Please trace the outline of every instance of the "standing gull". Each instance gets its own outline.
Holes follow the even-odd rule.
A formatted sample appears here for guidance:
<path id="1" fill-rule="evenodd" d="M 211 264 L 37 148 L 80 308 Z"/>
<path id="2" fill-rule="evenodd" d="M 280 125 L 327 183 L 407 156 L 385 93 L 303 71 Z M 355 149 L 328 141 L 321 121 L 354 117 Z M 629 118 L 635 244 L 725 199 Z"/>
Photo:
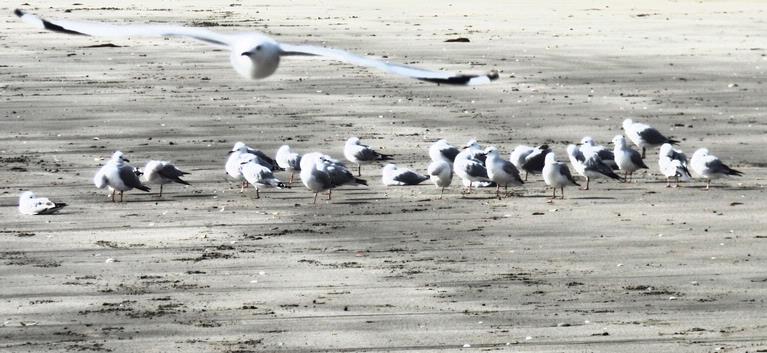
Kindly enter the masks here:
<path id="1" fill-rule="evenodd" d="M 486 149 L 487 157 L 485 163 L 489 179 L 496 183 L 496 196 L 501 200 L 500 191 L 500 187 L 503 186 L 506 193 L 508 196 L 508 185 L 517 186 L 521 186 L 525 182 L 521 179 L 520 174 L 516 167 L 509 161 L 503 159 L 495 147 L 491 146 Z"/>
<path id="2" fill-rule="evenodd" d="M 596 154 L 601 161 L 608 165 L 611 169 L 616 170 L 618 169 L 613 152 L 605 147 L 596 143 L 592 137 L 586 136 L 581 139 L 581 145 L 579 149 L 587 159 L 591 154 Z"/>
<path id="3" fill-rule="evenodd" d="M 480 160 L 473 158 L 475 152 L 470 147 L 460 152 L 456 157 L 453 167 L 455 174 L 459 176 L 463 181 L 464 185 L 468 187 L 468 193 L 471 193 L 471 187 L 473 182 L 490 182 L 487 174 L 487 170 L 483 163 Z"/>
<path id="4" fill-rule="evenodd" d="M 189 174 L 189 173 L 180 170 L 174 165 L 167 161 L 149 160 L 145 166 L 143 173 L 144 180 L 148 183 L 160 184 L 160 189 L 159 196 L 162 197 L 163 187 L 164 184 L 173 183 L 173 182 L 185 185 L 191 185 L 180 177 Z"/>
<path id="5" fill-rule="evenodd" d="M 293 182 L 295 172 L 301 170 L 300 167 L 301 155 L 292 151 L 288 145 L 282 145 L 278 150 L 276 154 L 275 159 L 279 167 L 291 173 L 289 179 L 288 184 L 292 184 Z"/>
<path id="6" fill-rule="evenodd" d="M 526 171 L 525 182 L 528 174 L 541 174 L 545 163 L 545 157 L 551 150 L 548 145 L 544 144 L 534 148 L 532 152 L 525 157 L 525 162 L 521 168 Z"/>
<path id="7" fill-rule="evenodd" d="M 111 37 L 185 37 L 201 41 L 224 50 L 229 50 L 230 63 L 236 72 L 246 79 L 261 79 L 271 76 L 277 69 L 282 57 L 297 56 L 321 57 L 360 66 L 373 68 L 393 74 L 409 77 L 419 80 L 440 84 L 461 85 L 475 85 L 487 83 L 497 79 L 499 75 L 495 69 L 484 75 L 468 75 L 431 71 L 403 65 L 390 63 L 356 55 L 342 50 L 308 45 L 294 45 L 278 42 L 262 33 L 254 32 L 225 34 L 214 32 L 201 28 L 165 25 L 117 25 L 95 22 L 82 22 L 63 20 L 45 20 L 17 9 L 13 12 L 24 22 L 39 28 L 66 34 Z"/>
<path id="8" fill-rule="evenodd" d="M 671 144 L 666 143 L 661 146 L 659 152 L 659 158 L 658 162 L 661 173 L 666 176 L 667 182 L 666 187 L 671 187 L 670 178 L 675 177 L 675 183 L 674 187 L 678 187 L 680 178 L 685 181 L 690 180 L 691 176 L 689 171 L 687 158 L 681 150 L 674 149 Z"/>
<path id="9" fill-rule="evenodd" d="M 390 155 L 382 154 L 378 152 L 366 145 L 360 143 L 360 139 L 356 137 L 350 137 L 346 142 L 344 148 L 344 155 L 347 160 L 358 165 L 358 176 L 361 176 L 361 164 L 366 163 L 370 163 L 377 161 L 391 160 L 392 158 Z"/>
<path id="10" fill-rule="evenodd" d="M 444 160 L 436 160 L 431 162 L 428 166 L 427 171 L 430 179 L 434 185 L 441 189 L 440 195 L 440 199 L 442 198 L 445 188 L 451 184 L 453 176 L 453 168 L 451 164 Z"/>
<path id="11" fill-rule="evenodd" d="M 726 165 L 716 156 L 709 154 L 709 150 L 706 148 L 697 149 L 690 160 L 690 165 L 695 173 L 706 179 L 706 191 L 710 188 L 711 179 L 716 179 L 728 176 L 741 176 L 744 174 L 737 170 L 733 169 Z"/>
<path id="12" fill-rule="evenodd" d="M 564 187 L 571 185 L 581 186 L 573 178 L 567 166 L 563 163 L 557 161 L 553 152 L 548 152 L 545 157 L 545 164 L 542 173 L 543 179 L 547 185 L 553 188 L 552 200 L 556 198 L 556 189 L 561 188 L 561 199 L 564 199 Z"/>
<path id="13" fill-rule="evenodd" d="M 363 179 L 355 178 L 353 174 L 340 162 L 328 156 L 318 152 L 314 152 L 303 155 L 300 164 L 301 169 L 300 176 L 302 182 L 307 188 L 315 193 L 314 202 L 316 205 L 317 196 L 319 192 L 328 191 L 328 200 L 330 200 L 332 195 L 332 188 L 344 185 L 358 186 L 359 185 L 367 185 L 367 181 Z"/>
<path id="14" fill-rule="evenodd" d="M 302 182 L 309 190 L 315 193 L 314 202 L 316 205 L 317 196 L 320 192 L 329 191 L 333 186 L 330 175 L 325 169 L 321 159 L 324 155 L 318 152 L 312 152 L 302 156 L 300 163 L 300 171 L 299 175 Z M 330 194 L 328 198 L 330 200 Z"/>
<path id="15" fill-rule="evenodd" d="M 111 200 L 115 203 L 115 194 L 118 190 L 120 194 L 120 202 L 123 202 L 123 195 L 124 191 L 128 191 L 135 188 L 149 193 L 150 188 L 142 185 L 138 175 L 142 174 L 134 167 L 125 162 L 130 162 L 121 151 L 115 151 L 111 158 L 96 174 L 93 180 L 96 187 L 100 189 L 108 187 L 111 191 Z"/>
<path id="16" fill-rule="evenodd" d="M 641 158 L 645 158 L 646 147 L 654 147 L 659 146 L 665 143 L 676 144 L 680 141 L 678 141 L 667 137 L 662 134 L 656 129 L 648 125 L 641 123 L 636 123 L 631 119 L 625 119 L 622 124 L 626 135 L 637 147 L 642 148 Z"/>
<path id="17" fill-rule="evenodd" d="M 55 213 L 67 205 L 66 203 L 51 202 L 48 198 L 38 197 L 31 191 L 25 191 L 20 195 L 18 209 L 21 214 L 30 215 L 46 215 Z"/>
<path id="18" fill-rule="evenodd" d="M 567 153 L 571 163 L 576 172 L 586 178 L 586 184 L 584 190 L 589 190 L 590 179 L 605 176 L 614 179 L 619 180 L 622 178 L 614 172 L 611 168 L 601 160 L 597 154 L 592 153 L 588 157 L 574 144 L 567 145 Z"/>
<path id="19" fill-rule="evenodd" d="M 616 135 L 613 139 L 615 161 L 619 168 L 625 174 L 624 181 L 629 182 L 633 173 L 640 169 L 649 169 L 644 162 L 639 152 L 632 149 L 627 145 L 626 140 L 623 135 Z"/>
<path id="20" fill-rule="evenodd" d="M 241 170 L 241 163 L 243 156 L 250 154 L 256 156 L 256 162 L 272 170 L 278 169 L 279 167 L 276 162 L 261 151 L 251 148 L 242 142 L 236 142 L 232 149 L 228 152 L 229 156 L 225 165 L 225 169 L 228 175 L 236 180 L 241 182 L 241 193 L 248 186 L 248 182 L 243 177 Z"/>
<path id="21" fill-rule="evenodd" d="M 513 165 L 519 170 L 523 170 L 523 167 L 526 161 L 527 156 L 528 156 L 535 151 L 535 148 L 529 146 L 523 145 L 519 145 L 513 149 L 510 155 L 510 160 Z M 524 180 L 526 181 L 529 173 L 525 170 L 525 176 Z"/>
<path id="22" fill-rule="evenodd" d="M 416 185 L 430 178 L 429 177 L 418 173 L 406 168 L 401 168 L 394 164 L 391 163 L 384 166 L 382 170 L 382 183 L 386 186 L 401 186 Z"/>
<path id="23" fill-rule="evenodd" d="M 446 139 L 440 139 L 432 144 L 429 149 L 429 155 L 432 161 L 436 161 L 443 160 L 449 163 L 453 163 L 460 150 L 454 146 L 449 144 Z"/>
<path id="24" fill-rule="evenodd" d="M 259 187 L 269 188 L 278 188 L 278 189 L 286 187 L 284 184 L 275 177 L 271 169 L 258 163 L 257 160 L 258 156 L 247 154 L 241 157 L 241 172 L 246 181 L 255 187 L 256 191 L 256 199 L 260 198 Z"/>

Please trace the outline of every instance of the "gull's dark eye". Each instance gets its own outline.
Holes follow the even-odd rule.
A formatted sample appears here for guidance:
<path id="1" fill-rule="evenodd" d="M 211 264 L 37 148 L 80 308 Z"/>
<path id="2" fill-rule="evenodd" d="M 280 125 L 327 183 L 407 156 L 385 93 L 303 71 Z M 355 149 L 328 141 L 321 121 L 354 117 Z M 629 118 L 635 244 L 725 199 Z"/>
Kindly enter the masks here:
<path id="1" fill-rule="evenodd" d="M 262 46 L 260 45 L 256 46 L 255 49 L 256 51 L 260 51 Z"/>

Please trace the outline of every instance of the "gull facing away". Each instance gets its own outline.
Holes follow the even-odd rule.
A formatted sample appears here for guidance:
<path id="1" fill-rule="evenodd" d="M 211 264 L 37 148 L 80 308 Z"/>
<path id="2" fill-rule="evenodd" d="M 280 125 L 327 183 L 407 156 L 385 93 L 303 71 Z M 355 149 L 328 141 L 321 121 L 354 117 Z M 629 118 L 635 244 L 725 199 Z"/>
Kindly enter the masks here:
<path id="1" fill-rule="evenodd" d="M 332 195 L 332 188 L 344 185 L 350 185 L 354 186 L 363 185 L 367 185 L 367 181 L 363 179 L 355 178 L 353 174 L 340 162 L 328 156 L 318 152 L 314 152 L 303 155 L 300 164 L 301 169 L 300 176 L 302 183 L 310 190 L 315 193 L 314 202 L 316 205 L 317 195 L 321 192 L 328 191 L 328 200 L 330 200 Z"/>
<path id="2" fill-rule="evenodd" d="M 525 170 L 525 181 L 527 181 L 528 174 L 541 174 L 545 163 L 545 157 L 551 150 L 548 145 L 544 144 L 534 148 L 533 151 L 526 156 L 524 164 L 522 165 L 522 169 Z"/>
<path id="3" fill-rule="evenodd" d="M 287 186 L 275 177 L 271 169 L 258 163 L 258 156 L 250 154 L 246 154 L 241 157 L 241 173 L 246 181 L 255 187 L 256 191 L 256 199 L 260 198 L 259 190 L 261 187 L 266 188 L 276 188 L 281 189 Z"/>
<path id="4" fill-rule="evenodd" d="M 342 50 L 308 45 L 295 45 L 278 42 L 262 33 L 256 32 L 233 33 L 229 34 L 218 33 L 201 28 L 167 25 L 118 25 L 96 22 L 83 22 L 64 20 L 46 20 L 17 9 L 13 13 L 23 21 L 38 28 L 65 34 L 104 37 L 185 37 L 194 39 L 222 49 L 229 50 L 230 63 L 237 73 L 247 79 L 262 79 L 270 76 L 277 70 L 282 57 L 297 56 L 305 56 L 320 57 L 384 71 L 388 73 L 439 84 L 460 85 L 480 85 L 498 79 L 499 75 L 497 71 L 493 70 L 486 74 L 470 75 L 425 70 L 409 66 L 385 62 L 353 54 Z"/>
<path id="5" fill-rule="evenodd" d="M 121 151 L 115 151 L 111 158 L 96 174 L 93 179 L 95 186 L 100 189 L 108 187 L 111 191 L 111 200 L 115 203 L 115 194 L 118 190 L 120 194 L 120 202 L 123 202 L 123 195 L 124 191 L 128 191 L 135 188 L 149 193 L 150 188 L 142 184 L 138 176 L 142 173 L 132 166 L 125 162 L 130 162 Z"/>
<path id="6" fill-rule="evenodd" d="M 586 178 L 586 184 L 583 190 L 589 190 L 590 179 L 605 176 L 617 180 L 621 180 L 620 176 L 613 172 L 612 168 L 602 161 L 597 154 L 592 154 L 588 157 L 574 144 L 567 145 L 567 153 L 571 163 L 576 172 Z"/>
<path id="7" fill-rule="evenodd" d="M 710 188 L 711 179 L 716 179 L 728 176 L 741 176 L 744 174 L 737 170 L 731 168 L 725 164 L 717 157 L 710 154 L 708 148 L 701 148 L 696 150 L 690 161 L 690 166 L 697 175 L 706 179 L 706 191 Z"/>
<path id="8" fill-rule="evenodd" d="M 443 160 L 451 164 L 453 163 L 460 150 L 454 146 L 449 144 L 446 139 L 440 139 L 432 144 L 429 149 L 429 155 L 432 161 L 436 161 Z"/>
<path id="9" fill-rule="evenodd" d="M 486 149 L 487 157 L 485 163 L 489 179 L 496 183 L 496 196 L 501 200 L 500 191 L 500 187 L 503 186 L 506 193 L 508 196 L 508 185 L 516 186 L 520 186 L 524 184 L 524 182 L 520 176 L 519 170 L 511 162 L 501 158 L 497 148 L 491 146 Z"/>
<path id="10" fill-rule="evenodd" d="M 38 197 L 31 191 L 25 191 L 20 196 L 18 209 L 21 214 L 30 215 L 46 215 L 55 213 L 67 205 L 66 203 L 51 202 L 48 198 Z"/>
<path id="11" fill-rule="evenodd" d="M 241 172 L 242 163 L 241 162 L 244 155 L 253 155 L 257 157 L 256 162 L 272 170 L 275 170 L 279 168 L 276 162 L 261 151 L 251 148 L 242 142 L 236 142 L 232 149 L 228 152 L 229 156 L 225 165 L 225 170 L 228 175 L 236 180 L 241 182 L 241 188 L 240 192 L 243 192 L 248 186 L 248 182 L 244 178 Z"/>
<path id="12" fill-rule="evenodd" d="M 359 137 L 350 137 L 345 144 L 343 153 L 346 159 L 358 166 L 358 176 L 361 176 L 361 165 L 374 162 L 375 161 L 380 161 L 391 160 L 393 156 L 380 153 L 376 151 L 368 146 L 361 143 Z"/>
<path id="13" fill-rule="evenodd" d="M 690 180 L 691 176 L 688 167 L 688 161 L 686 155 L 680 150 L 674 149 L 670 143 L 665 143 L 660 147 L 658 164 L 661 172 L 666 177 L 667 181 L 666 187 L 671 187 L 670 179 L 675 177 L 675 183 L 674 187 L 678 187 L 680 178 L 684 181 Z"/>
<path id="14" fill-rule="evenodd" d="M 645 158 L 646 147 L 656 147 L 665 143 L 678 144 L 679 141 L 669 138 L 663 135 L 656 129 L 648 125 L 641 123 L 636 123 L 631 119 L 625 119 L 622 124 L 626 135 L 636 146 L 642 149 L 641 158 Z"/>
<path id="15" fill-rule="evenodd" d="M 160 188 L 159 196 L 162 197 L 163 186 L 164 184 L 173 183 L 173 182 L 185 185 L 191 185 L 180 177 L 190 174 L 180 170 L 174 165 L 167 161 L 149 160 L 144 168 L 143 175 L 144 182 L 159 184 Z"/>
<path id="16" fill-rule="evenodd" d="M 444 189 L 450 185 L 452 181 L 453 175 L 453 168 L 451 164 L 445 160 L 435 160 L 430 163 L 427 169 L 428 174 L 430 179 L 434 185 L 441 189 L 440 196 L 440 200 L 443 197 Z"/>
<path id="17" fill-rule="evenodd" d="M 535 151 L 535 148 L 529 146 L 523 145 L 519 145 L 513 149 L 510 155 L 510 161 L 518 170 L 522 170 L 528 156 Z M 528 173 L 529 172 L 525 171 L 525 176 L 524 180 L 527 180 Z"/>
<path id="18" fill-rule="evenodd" d="M 611 142 L 614 144 L 614 151 L 615 161 L 621 171 L 625 173 L 624 181 L 629 182 L 633 173 L 640 169 L 649 169 L 644 162 L 640 154 L 636 151 L 630 148 L 627 144 L 625 137 L 621 135 L 616 135 Z"/>
<path id="19" fill-rule="evenodd" d="M 301 172 L 300 163 L 302 156 L 297 153 L 292 151 L 288 145 L 282 145 L 277 151 L 275 159 L 279 167 L 291 173 L 288 183 L 290 186 L 293 182 L 295 171 Z"/>
<path id="20" fill-rule="evenodd" d="M 391 163 L 384 166 L 382 170 L 382 183 L 386 186 L 402 186 L 417 185 L 426 180 L 430 178 L 429 177 L 418 173 L 406 168 L 401 168 L 394 164 Z"/>
<path id="21" fill-rule="evenodd" d="M 573 178 L 567 166 L 563 163 L 557 161 L 553 152 L 546 153 L 544 167 L 542 171 L 542 175 L 544 180 L 547 185 L 553 188 L 552 200 L 556 198 L 556 189 L 561 188 L 561 199 L 564 199 L 564 187 L 570 185 L 581 186 Z"/>

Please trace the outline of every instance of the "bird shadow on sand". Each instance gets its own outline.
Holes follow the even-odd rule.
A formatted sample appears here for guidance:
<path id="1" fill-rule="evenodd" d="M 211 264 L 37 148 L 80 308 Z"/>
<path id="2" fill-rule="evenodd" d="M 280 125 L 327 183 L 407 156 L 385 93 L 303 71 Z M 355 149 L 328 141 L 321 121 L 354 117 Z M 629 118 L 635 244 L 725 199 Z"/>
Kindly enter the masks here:
<path id="1" fill-rule="evenodd" d="M 207 198 L 215 196 L 217 196 L 217 194 L 209 193 L 200 193 L 196 194 L 172 194 L 172 198 Z M 159 196 L 155 194 L 156 195 L 151 195 L 157 197 L 159 200 Z M 165 196 L 162 197 L 165 198 Z"/>
<path id="2" fill-rule="evenodd" d="M 614 200 L 617 198 L 613 197 L 595 196 L 585 196 L 581 197 L 566 197 L 566 199 L 581 200 Z"/>
<path id="3" fill-rule="evenodd" d="M 336 200 L 324 200 L 329 202 L 330 203 L 342 205 L 353 205 L 368 204 L 372 202 L 370 201 L 374 201 L 383 200 L 380 198 L 356 198 L 354 199 Z"/>

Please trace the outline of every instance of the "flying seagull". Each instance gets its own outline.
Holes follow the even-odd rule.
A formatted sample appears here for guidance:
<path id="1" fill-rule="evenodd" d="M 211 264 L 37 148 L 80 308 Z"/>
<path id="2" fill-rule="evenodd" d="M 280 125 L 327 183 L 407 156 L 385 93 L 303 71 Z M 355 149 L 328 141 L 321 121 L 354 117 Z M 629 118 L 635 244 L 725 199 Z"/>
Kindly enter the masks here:
<path id="1" fill-rule="evenodd" d="M 277 69 L 283 56 L 310 56 L 321 57 L 365 67 L 373 68 L 394 74 L 439 84 L 460 85 L 480 85 L 498 79 L 499 75 L 497 71 L 493 70 L 486 74 L 456 74 L 445 72 L 431 71 L 404 65 L 389 63 L 353 54 L 342 50 L 308 45 L 295 45 L 278 42 L 262 33 L 250 32 L 226 34 L 213 32 L 202 28 L 166 25 L 117 25 L 95 22 L 83 22 L 64 20 L 46 20 L 16 8 L 14 14 L 24 22 L 42 29 L 65 34 L 108 37 L 188 37 L 230 51 L 230 63 L 238 74 L 247 79 L 261 79 L 271 76 Z"/>

